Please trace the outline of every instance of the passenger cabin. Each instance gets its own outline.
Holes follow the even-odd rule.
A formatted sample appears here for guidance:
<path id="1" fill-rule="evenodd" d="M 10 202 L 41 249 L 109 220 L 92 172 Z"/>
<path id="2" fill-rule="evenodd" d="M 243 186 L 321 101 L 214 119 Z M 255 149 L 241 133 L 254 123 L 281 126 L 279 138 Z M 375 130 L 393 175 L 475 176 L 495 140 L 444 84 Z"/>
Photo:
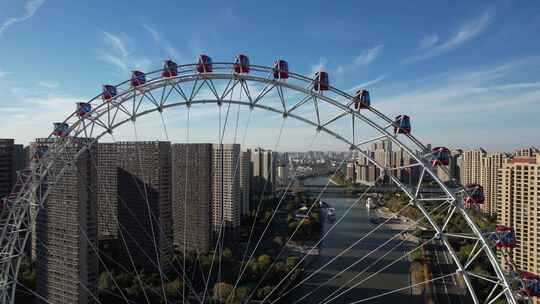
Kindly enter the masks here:
<path id="1" fill-rule="evenodd" d="M 314 90 L 318 91 L 322 91 L 330 89 L 329 88 L 329 80 L 328 73 L 323 71 L 318 71 L 317 73 L 316 71 L 314 82 Z"/>
<path id="2" fill-rule="evenodd" d="M 111 85 L 103 85 L 102 88 L 102 98 L 103 100 L 108 101 L 117 95 L 117 90 L 115 86 Z"/>
<path id="3" fill-rule="evenodd" d="M 240 55 L 236 55 L 234 67 L 235 72 L 238 73 L 249 73 L 250 71 L 250 66 L 249 59 L 246 55 L 242 54 L 238 54 Z"/>
<path id="4" fill-rule="evenodd" d="M 366 109 L 370 107 L 370 95 L 368 90 L 362 89 L 357 91 L 355 96 L 354 99 L 354 105 L 355 109 L 359 111 L 361 109 Z"/>
<path id="5" fill-rule="evenodd" d="M 528 272 L 522 272 L 521 277 L 523 285 L 521 289 L 521 292 L 525 295 L 529 297 L 540 297 L 540 276 L 538 276 L 532 273 Z"/>
<path id="6" fill-rule="evenodd" d="M 432 155 L 433 157 L 432 162 L 432 166 L 447 166 L 449 165 L 450 157 L 450 151 L 448 148 L 444 147 L 437 147 L 432 149 Z"/>
<path id="7" fill-rule="evenodd" d="M 501 225 L 497 225 L 496 227 L 496 231 L 495 233 L 497 237 L 495 241 L 495 244 L 497 248 L 515 248 L 517 244 L 517 240 L 514 232 L 512 228 L 507 226 Z"/>
<path id="8" fill-rule="evenodd" d="M 59 137 L 63 137 L 67 136 L 69 127 L 68 123 L 56 122 L 54 123 L 53 124 L 53 135 Z"/>
<path id="9" fill-rule="evenodd" d="M 411 125 L 409 116 L 405 115 L 400 115 L 395 118 L 394 133 L 397 134 L 410 134 L 411 132 Z"/>
<path id="10" fill-rule="evenodd" d="M 289 78 L 289 74 L 288 63 L 284 60 L 280 60 L 282 59 L 275 61 L 274 66 L 274 71 L 273 75 L 274 79 L 285 79 Z"/>
<path id="11" fill-rule="evenodd" d="M 467 184 L 465 187 L 465 193 L 464 202 L 468 204 L 480 204 L 484 203 L 485 198 L 483 188 L 481 185 L 472 183 L 474 184 Z"/>
<path id="12" fill-rule="evenodd" d="M 202 55 L 199 55 L 197 66 L 197 72 L 202 73 L 211 73 L 213 70 L 212 61 L 211 57 L 208 56 L 204 54 L 200 54 Z"/>
<path id="13" fill-rule="evenodd" d="M 88 115 L 91 111 L 92 110 L 91 105 L 91 104 L 83 102 L 79 102 L 78 104 L 77 102 L 77 116 L 80 117 L 84 117 Z"/>
<path id="14" fill-rule="evenodd" d="M 174 61 L 170 60 L 165 60 L 163 65 L 163 69 L 161 75 L 163 77 L 174 77 L 178 75 L 178 66 Z"/>
<path id="15" fill-rule="evenodd" d="M 133 87 L 137 87 L 142 85 L 146 83 L 146 78 L 145 73 L 144 73 L 140 71 L 133 71 L 132 73 L 131 82 L 131 86 Z"/>

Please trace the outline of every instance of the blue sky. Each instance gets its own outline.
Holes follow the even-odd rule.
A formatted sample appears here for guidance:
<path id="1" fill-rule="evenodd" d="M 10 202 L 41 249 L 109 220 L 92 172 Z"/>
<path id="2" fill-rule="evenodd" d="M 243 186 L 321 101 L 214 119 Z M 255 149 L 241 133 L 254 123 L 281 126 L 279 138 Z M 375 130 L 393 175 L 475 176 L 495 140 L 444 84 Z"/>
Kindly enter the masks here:
<path id="1" fill-rule="evenodd" d="M 389 115 L 406 113 L 412 116 L 414 133 L 423 141 L 454 147 L 482 147 L 495 151 L 509 150 L 522 145 L 540 145 L 539 125 L 540 107 L 540 5 L 538 1 L 371 1 L 119 1 L 5 0 L 0 3 L 0 137 L 13 137 L 24 144 L 35 137 L 46 136 L 52 121 L 60 120 L 72 111 L 74 103 L 95 96 L 101 84 L 119 82 L 129 77 L 129 71 L 135 68 L 146 70 L 158 68 L 163 59 L 171 57 L 180 63 L 193 62 L 196 55 L 202 52 L 209 54 L 217 61 L 230 61 L 237 52 L 247 53 L 254 64 L 269 65 L 278 57 L 287 59 L 292 71 L 309 75 L 319 67 L 328 70 L 334 85 L 342 89 L 364 86 L 370 89 L 374 106 Z M 292 136 L 283 138 L 282 149 L 303 149 Z M 329 148 L 333 143 L 321 141 L 312 148 Z M 171 125 L 171 132 L 184 133 Z M 201 131 L 208 124 L 200 120 Z M 291 128 L 291 134 L 304 134 Z M 251 144 L 259 144 L 255 138 Z"/>

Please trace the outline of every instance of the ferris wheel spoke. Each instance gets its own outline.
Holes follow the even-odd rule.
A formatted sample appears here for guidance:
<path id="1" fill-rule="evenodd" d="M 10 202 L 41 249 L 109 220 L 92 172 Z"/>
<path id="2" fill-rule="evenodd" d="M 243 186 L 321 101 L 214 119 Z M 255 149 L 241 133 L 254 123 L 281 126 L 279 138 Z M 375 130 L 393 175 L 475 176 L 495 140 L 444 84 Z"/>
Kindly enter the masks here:
<path id="1" fill-rule="evenodd" d="M 416 287 L 435 282 L 450 277 L 455 276 L 455 273 L 452 273 L 444 275 L 438 277 L 427 280 L 396 289 L 386 292 L 373 296 L 355 301 L 348 303 L 351 304 L 355 304 L 362 303 L 370 301 L 389 295 L 393 294 L 410 289 L 414 287 Z"/>
<path id="2" fill-rule="evenodd" d="M 397 232 L 390 238 L 382 244 L 378 246 L 363 256 L 358 260 L 354 262 L 338 273 L 337 273 L 323 283 L 318 285 L 315 289 L 310 290 L 310 292 L 305 295 L 301 298 L 295 301 L 293 304 L 297 303 L 304 299 L 335 279 L 339 277 L 344 273 L 364 260 L 379 250 L 398 237 L 403 236 L 403 232 L 404 233 L 411 229 L 409 227 L 405 227 L 405 228 Z M 289 290 L 290 291 L 298 286 L 299 286 L 309 280 L 315 273 L 315 272 L 306 278 Z M 355 279 L 355 277 L 344 284 L 341 285 L 340 290 Z M 411 224 L 416 225 L 424 219 L 422 217 Z M 406 241 L 406 238 L 402 238 L 404 239 L 395 247 L 398 247 Z M 436 210 L 443 206 L 442 204 L 431 211 L 433 212 L 438 211 Z M 399 211 L 396 215 L 400 213 Z"/>
<path id="3" fill-rule="evenodd" d="M 294 172 L 293 177 L 287 185 L 280 198 L 277 205 L 272 213 L 271 217 L 268 222 L 254 249 L 247 260 L 250 261 L 254 255 L 259 245 L 261 240 L 264 236 L 273 219 L 286 195 L 288 191 L 294 182 L 297 178 L 298 167 Z M 233 291 L 229 296 L 229 298 L 234 295 L 234 293 L 246 270 L 248 265 L 245 258 L 246 256 L 247 250 L 249 250 L 249 245 L 251 238 L 251 232 L 248 240 L 248 244 L 245 250 L 241 264 L 246 266 L 242 267 L 236 279 L 233 287 Z M 258 288 L 260 284 L 265 278 L 276 262 L 284 251 L 287 240 L 278 255 L 271 264 L 266 271 L 263 276 L 259 281 L 254 289 L 254 292 Z M 312 147 L 318 135 L 318 132 L 315 132 L 313 137 L 307 149 L 309 151 Z M 256 215 L 252 228 L 252 232 L 257 219 Z M 251 293 L 247 301 L 251 298 Z M 259 202 L 259 206 L 262 204 Z"/>
<path id="4" fill-rule="evenodd" d="M 323 300 L 323 304 L 327 304 L 347 293 L 359 286 L 368 280 L 381 273 L 397 263 L 408 256 L 413 252 L 421 248 L 425 245 L 434 240 L 436 238 L 434 237 L 430 239 L 423 242 L 418 246 L 407 252 L 403 255 L 395 259 L 391 262 L 377 271 L 373 273 L 368 276 L 335 296 L 332 294 L 324 299 Z M 364 272 L 368 270 L 366 269 Z"/>
<path id="5" fill-rule="evenodd" d="M 374 262 L 368 265 L 361 271 L 353 277 L 343 284 L 336 290 L 326 297 L 323 301 L 325 301 L 342 290 L 366 272 L 374 265 L 375 265 L 393 251 L 406 241 L 406 238 L 402 238 L 404 239 L 398 244 L 381 256 Z M 441 212 L 438 209 L 445 206 L 445 204 L 441 204 L 433 209 L 429 214 L 433 214 L 436 212 Z M 397 237 L 409 229 L 408 226 L 401 231 L 396 232 L 392 238 L 392 239 Z M 363 260 L 384 246 L 384 242 L 383 245 L 377 248 L 359 260 Z M 414 225 L 418 225 L 425 219 L 422 217 L 412 223 Z M 352 290 L 358 286 L 354 286 L 349 289 Z M 354 264 L 357 262 L 353 263 Z M 444 212 L 444 208 L 443 209 Z"/>
<path id="6" fill-rule="evenodd" d="M 154 227 L 156 225 L 161 228 L 160 221 L 154 219 L 155 215 L 152 211 L 150 205 L 148 197 L 147 185 L 146 183 L 140 156 L 140 155 L 137 143 L 135 146 L 135 153 L 137 160 L 140 172 L 143 185 L 144 193 L 144 198 L 146 205 L 147 213 L 150 226 L 152 234 L 152 238 L 154 249 L 155 258 L 157 263 L 161 284 L 162 293 L 166 303 L 168 302 L 165 290 L 164 275 L 161 269 L 162 269 L 160 251 L 157 247 L 156 233 Z M 136 125 L 134 120 L 133 122 L 133 127 L 135 138 L 135 142 L 138 142 L 138 134 Z M 166 234 L 164 234 L 164 238 L 166 238 Z M 134 176 L 131 177 L 135 178 Z"/>
<path id="7" fill-rule="evenodd" d="M 333 230 L 348 214 L 356 205 L 367 193 L 372 186 L 370 186 L 360 195 L 358 199 L 357 199 L 352 203 L 350 205 L 339 219 L 328 229 L 317 243 L 310 248 L 310 251 L 317 247 L 321 243 L 324 241 L 324 240 Z M 291 288 L 285 293 L 282 293 L 278 299 L 273 302 L 275 302 L 286 295 L 309 279 L 310 278 L 306 278 Z M 321 270 L 323 268 L 319 268 L 317 272 Z"/>
<path id="8" fill-rule="evenodd" d="M 343 166 L 345 159 L 336 167 L 336 169 L 323 188 L 319 193 L 313 203 L 307 211 L 306 214 L 310 214 L 315 205 L 318 204 L 322 196 L 326 190 L 332 179 Z M 308 255 L 304 255 L 304 256 L 286 275 L 272 290 L 263 300 L 263 302 L 267 300 L 285 281 L 297 268 L 305 259 Z M 289 243 L 294 237 L 299 230 L 301 225 L 296 225 L 295 229 L 288 239 L 285 244 Z M 323 236 L 310 250 L 310 251 L 317 247 L 321 243 L 324 238 Z"/>

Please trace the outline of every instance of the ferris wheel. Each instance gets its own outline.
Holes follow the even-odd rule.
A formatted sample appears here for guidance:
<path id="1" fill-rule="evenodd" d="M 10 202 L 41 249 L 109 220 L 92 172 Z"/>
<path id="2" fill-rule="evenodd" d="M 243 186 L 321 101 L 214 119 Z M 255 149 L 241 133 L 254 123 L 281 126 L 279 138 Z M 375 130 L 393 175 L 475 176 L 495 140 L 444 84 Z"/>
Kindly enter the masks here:
<path id="1" fill-rule="evenodd" d="M 378 180 L 387 180 L 400 190 L 407 203 L 386 219 L 371 226 L 363 235 L 322 265 L 305 276 L 292 279 L 308 255 L 303 256 L 282 275 L 266 293 L 258 296 L 257 291 L 284 251 L 284 246 L 262 274 L 242 302 L 275 303 L 282 301 L 301 303 L 352 268 L 359 274 L 325 296 L 321 303 L 356 303 L 369 302 L 442 280 L 458 280 L 466 293 L 461 296 L 468 303 L 495 303 L 503 299 L 510 303 L 539 296 L 540 278 L 532 273 L 521 273 L 511 265 L 509 254 L 497 255 L 496 247 L 501 252 L 517 245 L 512 228 L 499 226 L 493 231 L 481 231 L 469 213 L 468 207 L 484 203 L 483 188 L 477 184 L 451 189 L 438 177 L 437 170 L 449 164 L 450 152 L 446 147 L 428 148 L 413 136 L 412 118 L 404 114 L 391 119 L 372 106 L 369 90 L 361 89 L 352 95 L 331 86 L 329 74 L 320 70 L 312 78 L 293 73 L 285 60 L 279 59 L 270 67 L 250 64 L 248 56 L 241 54 L 236 56 L 234 62 L 213 62 L 208 55 L 199 55 L 197 63 L 181 65 L 167 59 L 161 69 L 151 72 L 133 71 L 131 78 L 117 85 L 103 85 L 100 93 L 89 101 L 76 103 L 75 110 L 62 121 L 55 122 L 52 133 L 33 152 L 33 166 L 21 174 L 13 193 L 2 202 L 0 248 L 0 303 L 15 303 L 17 289 L 23 287 L 18 281 L 19 270 L 38 215 L 47 211 L 47 200 L 53 189 L 80 164 L 79 158 L 95 153 L 97 141 L 114 138 L 120 128 L 131 123 L 138 141 L 137 124 L 145 115 L 156 115 L 161 118 L 165 137 L 169 138 L 163 113 L 177 108 L 187 115 L 184 120 L 186 133 L 185 141 L 189 143 L 193 132 L 191 110 L 196 107 L 210 109 L 217 104 L 218 141 L 222 152 L 226 129 L 234 130 L 234 143 L 244 144 L 245 135 L 252 129 L 253 111 L 263 111 L 281 121 L 274 129 L 279 130 L 272 148 L 277 150 L 281 141 L 289 135 L 285 126 L 285 121 L 294 120 L 312 132 L 309 149 L 320 134 L 331 137 L 367 160 L 379 170 Z M 367 259 L 375 259 L 375 265 L 393 250 L 385 247 L 386 242 L 363 255 L 355 257 L 350 264 L 327 279 L 312 284 L 309 291 L 294 300 L 289 300 L 290 294 L 325 270 L 354 246 L 361 246 L 367 237 L 383 229 L 392 219 L 402 217 L 410 209 L 421 216 L 411 221 L 433 232 L 401 254 L 393 254 L 375 269 L 354 268 Z M 397 263 L 408 259 L 413 252 L 424 249 L 428 244 L 436 244 L 447 255 L 451 270 L 418 282 L 405 282 L 403 287 L 385 290 L 383 280 L 378 281 L 382 291 L 351 301 L 345 301 L 347 292 L 378 280 L 377 276 Z M 181 300 L 192 303 L 207 303 L 211 298 L 210 278 L 220 273 L 226 231 L 222 209 L 220 223 L 209 271 L 195 282 L 186 268 L 186 252 L 177 275 L 182 281 Z M 255 256 L 291 186 L 293 181 L 285 184 L 285 190 L 275 194 L 275 207 L 257 234 L 252 226 L 236 277 L 230 282 L 232 288 L 221 302 L 229 301 L 249 272 L 248 264 Z M 400 149 L 412 160 L 410 164 L 393 167 L 378 161 L 365 150 L 366 145 L 385 139 Z M 178 303 L 167 298 L 165 290 L 166 267 L 157 260 L 161 290 L 146 290 L 140 279 L 136 263 L 131 262 L 144 294 L 143 302 L 152 302 L 151 297 L 162 297 L 163 302 Z M 357 203 L 366 198 L 369 187 L 351 204 L 306 252 L 316 250 Z M 406 183 L 396 176 L 395 171 L 412 168 L 420 173 L 416 184 Z M 232 107 L 245 108 L 248 116 L 243 137 L 238 135 L 239 109 L 234 115 Z M 96 288 L 78 282 L 93 302 L 101 303 Z M 455 247 L 466 243 L 473 246 L 467 257 L 460 256 Z M 155 243 L 162 233 L 161 228 L 150 225 L 148 233 Z M 109 275 L 115 286 L 119 287 L 106 262 L 98 256 L 99 264 Z M 450 226 L 458 218 L 463 224 L 462 232 L 451 231 Z M 117 289 L 117 298 L 132 303 L 121 287 Z M 480 273 L 473 267 L 481 259 L 488 269 Z M 82 234 L 97 255 L 98 249 L 86 233 Z M 398 240 L 405 231 L 396 231 L 387 242 Z M 298 232 L 296 227 L 285 244 Z M 328 187 L 323 187 L 317 198 L 322 196 Z M 309 212 L 316 205 L 304 206 Z M 342 162 L 333 174 L 342 169 Z M 235 163 L 234 174 L 239 174 Z M 255 218 L 259 216 L 257 207 Z"/>

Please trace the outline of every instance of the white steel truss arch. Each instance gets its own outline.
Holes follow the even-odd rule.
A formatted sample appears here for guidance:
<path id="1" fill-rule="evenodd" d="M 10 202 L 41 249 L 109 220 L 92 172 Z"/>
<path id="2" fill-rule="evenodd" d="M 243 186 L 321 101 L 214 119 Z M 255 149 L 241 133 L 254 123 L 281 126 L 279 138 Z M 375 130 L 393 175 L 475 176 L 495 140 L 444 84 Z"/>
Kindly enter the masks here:
<path id="1" fill-rule="evenodd" d="M 181 65 L 177 76 L 169 78 L 161 77 L 161 69 L 146 74 L 147 82 L 139 87 L 131 87 L 129 80 L 116 85 L 118 94 L 109 100 L 103 102 L 101 93 L 87 102 L 92 106 L 91 112 L 81 117 L 75 111 L 63 121 L 69 125 L 69 136 L 60 138 L 48 137 L 56 142 L 49 149 L 48 156 L 39 160 L 33 170 L 22 176 L 22 188 L 8 198 L 0 219 L 2 228 L 0 242 L 0 303 L 14 303 L 18 271 L 36 214 L 44 207 L 48 192 L 42 195 L 40 200 L 36 200 L 35 192 L 42 183 L 53 185 L 62 175 L 65 169 L 94 143 L 127 122 L 136 122 L 138 117 L 176 107 L 204 104 L 217 104 L 230 103 L 264 110 L 303 122 L 320 132 L 324 132 L 349 145 L 351 150 L 356 151 L 387 175 L 389 179 L 407 195 L 412 206 L 417 207 L 435 231 L 437 237 L 446 247 L 458 271 L 462 276 L 474 303 L 490 303 L 504 295 L 509 303 L 517 303 L 516 292 L 512 287 L 511 278 L 503 270 L 484 235 L 476 225 L 463 206 L 462 199 L 463 189 L 451 190 L 440 180 L 426 156 L 431 153 L 422 143 L 410 134 L 397 136 L 388 130 L 395 127 L 394 121 L 372 107 L 364 110 L 366 114 L 353 109 L 353 96 L 332 87 L 323 93 L 314 89 L 314 79 L 289 72 L 289 80 L 274 79 L 274 68 L 255 65 L 250 66 L 251 74 L 234 73 L 234 63 L 214 63 L 214 73 L 197 73 L 195 64 Z M 362 145 L 380 139 L 387 139 L 407 153 L 421 169 L 420 181 L 416 187 L 405 185 L 391 173 L 392 168 L 379 163 L 361 149 Z M 470 271 L 471 260 L 463 266 L 448 239 L 452 237 L 460 237 L 476 240 L 474 258 L 482 251 L 489 261 L 496 278 L 484 278 Z M 450 217 L 443 225 L 437 224 L 424 206 L 429 203 L 446 202 L 452 205 Z M 453 214 L 459 214 L 464 218 L 472 233 L 463 237 L 444 231 Z M 493 290 L 488 299 L 482 300 L 478 298 L 471 281 L 472 277 L 493 283 Z M 364 125 L 380 134 L 375 138 L 357 142 L 355 136 L 355 123 Z M 421 189 L 424 176 L 429 176 L 439 189 L 440 196 L 423 197 Z M 75 156 L 69 157 L 64 151 L 69 144 L 81 137 L 92 139 Z M 351 121 L 351 134 L 345 134 L 333 128 L 335 121 Z M 237 87 L 244 92 L 248 102 L 226 97 Z M 327 106 L 338 112 L 326 119 L 321 111 L 321 106 Z M 300 95 L 292 105 L 285 96 L 286 90 Z M 312 101 L 312 112 L 308 114 L 301 112 Z M 215 82 L 224 82 L 225 86 L 217 87 Z M 273 93 L 274 104 L 267 102 Z M 59 163 L 62 169 L 53 171 L 53 164 L 57 169 Z M 185 88 L 189 83 L 192 89 Z M 173 94 L 178 100 L 173 101 Z M 253 89 L 262 86 L 261 90 Z M 420 156 L 415 150 L 421 151 Z"/>

